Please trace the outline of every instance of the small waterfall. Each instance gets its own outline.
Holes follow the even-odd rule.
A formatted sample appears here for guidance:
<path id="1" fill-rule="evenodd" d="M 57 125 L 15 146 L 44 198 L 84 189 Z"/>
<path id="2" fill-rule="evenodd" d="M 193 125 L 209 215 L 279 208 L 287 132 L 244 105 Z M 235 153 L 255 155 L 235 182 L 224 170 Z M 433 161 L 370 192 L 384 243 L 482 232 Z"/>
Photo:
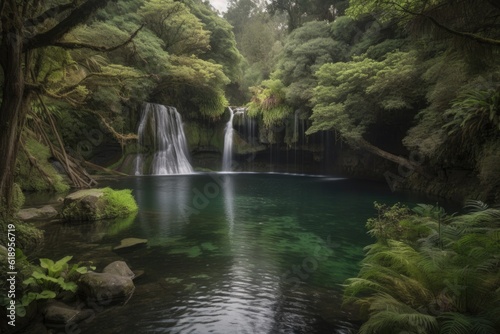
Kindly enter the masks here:
<path id="1" fill-rule="evenodd" d="M 234 131 L 233 124 L 234 115 L 239 114 L 244 112 L 244 109 L 240 108 L 233 109 L 230 107 L 227 108 L 230 110 L 230 118 L 226 125 L 225 130 L 224 145 L 223 156 L 222 167 L 222 171 L 232 171 L 232 165 L 233 143 L 233 135 Z"/>
<path id="2" fill-rule="evenodd" d="M 138 153 L 136 160 L 136 175 L 150 174 L 157 175 L 180 174 L 185 174 L 194 173 L 188 158 L 188 152 L 186 138 L 183 130 L 181 116 L 174 107 L 168 107 L 158 104 L 146 103 L 142 111 L 140 123 L 138 130 L 138 139 L 139 151 L 145 153 Z M 152 160 L 147 158 L 152 156 Z"/>

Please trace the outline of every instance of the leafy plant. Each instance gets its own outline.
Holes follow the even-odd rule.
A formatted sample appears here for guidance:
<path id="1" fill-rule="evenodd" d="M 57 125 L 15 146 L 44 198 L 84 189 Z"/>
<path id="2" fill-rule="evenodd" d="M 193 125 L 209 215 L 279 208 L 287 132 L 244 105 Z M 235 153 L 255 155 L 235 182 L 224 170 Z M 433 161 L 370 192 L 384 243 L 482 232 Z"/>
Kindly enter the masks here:
<path id="1" fill-rule="evenodd" d="M 79 263 L 71 265 L 68 263 L 74 256 L 67 256 L 55 262 L 51 259 L 45 258 L 40 258 L 40 266 L 35 266 L 29 278 L 23 281 L 23 285 L 26 287 L 20 305 L 17 306 L 18 314 L 22 316 L 25 314 L 25 308 L 34 301 L 39 300 L 59 298 L 62 292 L 66 291 L 72 294 L 76 293 L 78 287 L 76 282 L 81 275 L 86 273 L 90 270 L 95 270 L 95 266 L 83 266 Z"/>
<path id="2" fill-rule="evenodd" d="M 344 294 L 345 302 L 357 304 L 366 319 L 359 333 L 395 333 L 404 331 L 414 333 L 496 333 L 500 325 L 498 318 L 500 295 L 500 252 L 499 235 L 500 209 L 490 208 L 482 202 L 468 202 L 473 211 L 462 215 L 447 215 L 442 208 L 429 205 L 419 205 L 411 212 L 398 205 L 392 207 L 376 204 L 380 216 L 369 220 L 370 233 L 378 238 L 375 244 L 366 247 L 366 254 L 357 277 L 346 280 Z M 407 231 L 419 231 L 419 236 Z"/>

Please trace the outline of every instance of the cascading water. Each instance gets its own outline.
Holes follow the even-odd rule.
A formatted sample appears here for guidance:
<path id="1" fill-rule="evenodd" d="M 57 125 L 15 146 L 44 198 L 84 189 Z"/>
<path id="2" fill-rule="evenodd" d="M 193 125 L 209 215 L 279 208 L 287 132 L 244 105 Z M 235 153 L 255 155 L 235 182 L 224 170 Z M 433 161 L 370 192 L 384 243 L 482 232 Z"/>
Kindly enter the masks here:
<path id="1" fill-rule="evenodd" d="M 168 107 L 158 104 L 146 103 L 142 111 L 141 119 L 138 131 L 138 137 L 139 151 L 144 153 L 137 154 L 135 175 L 151 174 L 156 175 L 181 174 L 189 174 L 194 172 L 188 158 L 188 152 L 186 138 L 183 130 L 181 116 L 174 107 Z"/>
<path id="2" fill-rule="evenodd" d="M 230 107 L 227 108 L 230 110 L 230 118 L 226 125 L 225 129 L 224 146 L 223 154 L 222 169 L 224 171 L 232 171 L 232 163 L 233 141 L 233 136 L 234 130 L 233 125 L 233 121 L 235 114 L 240 114 L 244 112 L 244 109 L 240 108 L 233 109 Z"/>

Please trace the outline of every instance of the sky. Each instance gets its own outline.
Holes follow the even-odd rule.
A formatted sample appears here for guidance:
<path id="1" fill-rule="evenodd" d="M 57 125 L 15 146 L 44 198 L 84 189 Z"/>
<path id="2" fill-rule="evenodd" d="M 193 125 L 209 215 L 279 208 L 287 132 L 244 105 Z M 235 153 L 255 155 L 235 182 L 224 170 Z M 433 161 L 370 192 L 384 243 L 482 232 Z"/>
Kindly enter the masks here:
<path id="1" fill-rule="evenodd" d="M 210 0 L 211 5 L 221 12 L 225 12 L 227 8 L 227 0 Z"/>

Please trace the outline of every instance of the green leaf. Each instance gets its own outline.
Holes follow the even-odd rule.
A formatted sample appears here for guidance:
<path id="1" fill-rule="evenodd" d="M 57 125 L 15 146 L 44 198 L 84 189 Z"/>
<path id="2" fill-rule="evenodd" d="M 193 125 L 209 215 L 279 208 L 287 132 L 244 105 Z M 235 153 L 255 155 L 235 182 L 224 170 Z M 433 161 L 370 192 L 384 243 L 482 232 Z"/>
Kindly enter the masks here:
<path id="1" fill-rule="evenodd" d="M 48 290 L 43 290 L 42 292 L 37 294 L 36 299 L 36 300 L 45 299 L 52 299 L 56 297 L 56 293 L 54 291 Z"/>
<path id="2" fill-rule="evenodd" d="M 35 279 L 48 281 L 56 283 L 59 281 L 56 278 L 48 276 L 45 274 L 37 272 L 33 272 L 32 275 Z"/>
<path id="3" fill-rule="evenodd" d="M 45 258 L 40 258 L 40 266 L 43 268 L 47 269 L 51 268 L 54 264 L 54 263 L 51 259 Z"/>
<path id="4" fill-rule="evenodd" d="M 78 287 L 76 283 L 74 282 L 66 282 L 63 277 L 59 277 L 58 281 L 57 279 L 57 283 L 63 290 L 67 291 L 76 292 Z"/>
<path id="5" fill-rule="evenodd" d="M 35 285 L 39 284 L 38 283 L 35 279 L 34 277 L 31 277 L 23 281 L 23 285 L 26 285 L 27 286 L 31 284 Z"/>

